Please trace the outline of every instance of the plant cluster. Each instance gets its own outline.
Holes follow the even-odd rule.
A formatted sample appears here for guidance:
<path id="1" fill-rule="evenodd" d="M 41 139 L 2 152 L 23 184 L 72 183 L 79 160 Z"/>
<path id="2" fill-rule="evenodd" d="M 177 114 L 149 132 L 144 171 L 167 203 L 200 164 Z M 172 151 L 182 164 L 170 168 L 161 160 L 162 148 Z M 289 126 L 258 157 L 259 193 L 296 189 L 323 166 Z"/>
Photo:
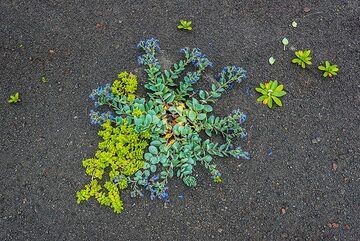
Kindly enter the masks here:
<path id="1" fill-rule="evenodd" d="M 151 38 L 138 44 L 139 49 L 143 52 L 138 58 L 139 64 L 144 65 L 148 80 L 145 88 L 149 91 L 146 99 L 134 95 L 137 81 L 135 76 L 124 72 L 119 74 L 119 79 L 110 84 L 100 87 L 93 91 L 90 97 L 95 103 L 97 110 L 90 112 L 91 122 L 102 126 L 103 130 L 98 133 L 103 139 L 95 156 L 83 162 L 87 174 L 92 177 L 91 183 L 78 193 L 78 202 L 94 197 L 102 204 L 112 207 L 117 212 L 122 211 L 122 204 L 118 194 L 119 190 L 127 188 L 131 189 L 131 196 L 144 196 L 144 191 L 150 194 L 151 199 L 159 198 L 166 202 L 170 201 L 168 185 L 171 178 L 180 178 L 188 187 L 194 187 L 198 184 L 194 174 L 196 168 L 203 166 L 209 171 L 214 182 L 222 182 L 221 174 L 214 162 L 214 156 L 222 157 L 227 156 L 249 159 L 249 154 L 238 147 L 234 147 L 234 142 L 240 137 L 245 137 L 246 133 L 242 126 L 247 116 L 237 109 L 227 116 L 222 118 L 212 115 L 212 106 L 222 95 L 225 91 L 246 78 L 246 73 L 244 69 L 233 66 L 224 67 L 218 77 L 217 81 L 211 84 L 210 90 L 204 90 L 194 91 L 193 85 L 200 80 L 203 72 L 213 65 L 204 54 L 197 48 L 185 48 L 181 50 L 184 58 L 167 70 L 162 70 L 156 54 L 160 49 L 158 40 Z M 211 137 L 219 133 L 224 139 L 223 143 L 214 142 Z M 109 178 L 102 187 L 100 183 L 104 177 Z M 102 107 L 107 107 L 108 112 L 102 111 Z M 185 71 L 190 65 L 193 71 Z M 110 170 L 109 174 L 105 175 L 106 170 Z"/>
<path id="2" fill-rule="evenodd" d="M 311 52 L 311 50 L 300 50 L 295 52 L 296 58 L 292 59 L 292 63 L 297 64 L 303 68 L 306 69 L 304 68 L 308 65 L 312 65 L 311 59 L 313 58 L 310 56 Z M 337 65 L 332 65 L 329 61 L 325 61 L 325 66 L 320 65 L 319 64 L 318 69 L 324 72 L 323 75 L 323 77 L 330 77 L 336 76 L 339 69 Z"/>
<path id="3" fill-rule="evenodd" d="M 19 92 L 17 92 L 13 95 L 10 95 L 9 100 L 8 98 L 8 103 L 16 103 L 21 101 Z"/>
<path id="4" fill-rule="evenodd" d="M 192 21 L 180 20 L 180 24 L 178 25 L 178 29 L 183 30 L 188 30 L 188 31 L 192 30 L 191 23 L 192 25 Z"/>
<path id="5" fill-rule="evenodd" d="M 262 94 L 257 100 L 258 102 L 262 102 L 263 104 L 268 106 L 270 108 L 274 107 L 273 106 L 273 102 L 275 102 L 278 106 L 282 106 L 282 101 L 278 98 L 285 96 L 286 94 L 287 93 L 283 90 L 284 86 L 283 85 L 279 85 L 277 80 L 273 80 L 275 81 L 270 81 L 266 83 L 260 83 L 260 87 L 256 88 L 256 91 Z"/>
<path id="6" fill-rule="evenodd" d="M 324 72 L 323 75 L 323 77 L 330 77 L 330 78 L 337 75 L 337 71 L 339 70 L 337 65 L 332 65 L 329 61 L 325 61 L 325 66 L 320 65 L 319 67 L 318 65 L 318 69 Z"/>

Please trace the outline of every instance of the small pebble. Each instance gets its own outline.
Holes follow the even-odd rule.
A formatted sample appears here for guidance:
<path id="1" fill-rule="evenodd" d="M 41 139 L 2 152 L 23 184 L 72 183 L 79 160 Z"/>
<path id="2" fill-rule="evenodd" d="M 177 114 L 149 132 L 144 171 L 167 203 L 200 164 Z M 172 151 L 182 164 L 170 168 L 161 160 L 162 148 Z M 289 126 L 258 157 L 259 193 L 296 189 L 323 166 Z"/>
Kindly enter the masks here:
<path id="1" fill-rule="evenodd" d="M 319 137 L 315 137 L 317 138 L 312 139 L 312 143 L 315 144 L 319 143 L 321 140 L 321 138 Z"/>

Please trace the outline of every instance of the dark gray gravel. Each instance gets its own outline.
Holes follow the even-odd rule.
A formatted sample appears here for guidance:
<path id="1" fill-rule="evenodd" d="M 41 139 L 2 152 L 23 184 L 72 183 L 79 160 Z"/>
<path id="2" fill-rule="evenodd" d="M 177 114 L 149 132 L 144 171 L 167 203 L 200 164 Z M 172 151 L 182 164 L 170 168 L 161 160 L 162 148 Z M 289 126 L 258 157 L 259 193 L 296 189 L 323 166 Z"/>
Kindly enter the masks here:
<path id="1" fill-rule="evenodd" d="M 360 151 L 359 124 L 360 84 L 358 75 L 360 58 L 360 13 L 358 0 L 296 1 L 146 1 L 62 1 L 19 1 L 1 0 L 0 5 L 0 54 L 1 58 L 0 93 L 0 240 L 295 240 L 360 240 Z M 224 65 L 233 64 L 245 67 L 249 73 L 248 81 L 227 94 L 215 107 L 215 112 L 223 116 L 238 107 L 248 114 L 249 139 L 242 146 L 253 155 L 250 161 L 230 159 L 218 160 L 225 182 L 218 186 L 211 185 L 206 171 L 199 169 L 199 186 L 194 190 L 189 190 L 177 181 L 171 186 L 172 202 L 168 207 L 148 199 L 130 199 L 128 193 L 123 195 L 126 211 L 118 215 L 92 201 L 84 205 L 76 205 L 75 193 L 88 181 L 80 161 L 93 155 L 98 141 L 96 128 L 89 124 L 88 113 L 91 107 L 87 97 L 92 89 L 114 78 L 119 71 L 128 70 L 144 76 L 136 62 L 137 51 L 135 45 L 141 40 L 153 36 L 160 40 L 163 51 L 161 59 L 165 64 L 177 61 L 181 46 L 200 47 L 215 64 L 214 74 Z M 317 70 L 303 70 L 290 63 L 292 51 L 283 51 L 281 41 L 286 36 L 295 49 L 313 49 L 314 64 L 326 59 L 336 63 L 341 67 L 338 77 L 325 81 Z M 254 101 L 258 97 L 253 90 L 258 83 L 274 78 L 285 84 L 288 94 L 284 99 L 284 107 L 270 110 Z M 194 29 L 190 33 L 176 30 L 177 21 L 183 18 L 193 19 Z M 8 96 L 17 91 L 21 92 L 22 102 L 16 105 L 6 104 Z M 270 56 L 277 58 L 273 67 L 267 63 Z M 48 77 L 49 83 L 42 83 L 38 80 L 43 75 Z M 298 28 L 290 27 L 293 20 L 297 20 Z"/>

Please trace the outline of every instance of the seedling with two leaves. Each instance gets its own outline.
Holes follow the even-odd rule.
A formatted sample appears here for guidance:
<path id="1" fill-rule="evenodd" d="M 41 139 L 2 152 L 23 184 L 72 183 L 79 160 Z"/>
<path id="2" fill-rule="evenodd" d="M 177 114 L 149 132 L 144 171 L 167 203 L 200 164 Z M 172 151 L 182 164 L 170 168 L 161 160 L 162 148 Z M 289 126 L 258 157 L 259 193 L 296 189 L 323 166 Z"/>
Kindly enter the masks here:
<path id="1" fill-rule="evenodd" d="M 192 30 L 191 23 L 192 25 L 192 21 L 180 20 L 180 24 L 178 25 L 178 29 L 188 30 L 188 31 Z"/>
<path id="2" fill-rule="evenodd" d="M 275 102 L 278 106 L 282 106 L 282 101 L 278 98 L 285 96 L 286 92 L 283 90 L 284 86 L 283 85 L 279 85 L 277 80 L 273 80 L 275 81 L 270 81 L 266 83 L 260 83 L 260 87 L 257 87 L 255 90 L 263 95 L 257 99 L 258 102 L 262 102 L 263 104 L 268 106 L 270 108 L 274 107 L 273 106 L 273 102 Z"/>

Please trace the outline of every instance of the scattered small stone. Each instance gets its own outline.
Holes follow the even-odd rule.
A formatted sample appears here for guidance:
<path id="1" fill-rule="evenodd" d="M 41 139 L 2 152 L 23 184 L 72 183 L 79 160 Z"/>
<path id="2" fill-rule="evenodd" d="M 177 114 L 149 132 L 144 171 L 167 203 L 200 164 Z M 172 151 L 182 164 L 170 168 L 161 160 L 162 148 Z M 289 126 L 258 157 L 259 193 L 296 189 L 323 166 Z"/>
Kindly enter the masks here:
<path id="1" fill-rule="evenodd" d="M 308 7 L 304 7 L 303 10 L 306 14 L 307 13 L 310 11 L 310 8 Z"/>
<path id="2" fill-rule="evenodd" d="M 344 229 L 346 230 L 350 230 L 350 226 L 348 224 L 344 224 Z"/>
<path id="3" fill-rule="evenodd" d="M 150 217 L 151 216 L 151 212 L 148 212 L 147 216 Z"/>
<path id="4" fill-rule="evenodd" d="M 218 231 L 220 233 L 224 232 L 223 231 L 223 229 L 219 228 Z"/>
<path id="5" fill-rule="evenodd" d="M 336 172 L 335 171 L 337 170 L 338 166 L 334 161 L 332 164 L 332 171 Z"/>
<path id="6" fill-rule="evenodd" d="M 273 152 L 271 148 L 269 150 L 268 148 L 267 155 L 270 156 L 274 153 Z"/>
<path id="7" fill-rule="evenodd" d="M 96 22 L 96 29 L 100 30 L 105 29 L 105 25 L 102 23 L 98 22 L 97 24 Z"/>
<path id="8" fill-rule="evenodd" d="M 312 143 L 315 144 L 319 143 L 321 140 L 321 138 L 319 137 L 315 137 L 317 138 L 312 139 Z"/>
<path id="9" fill-rule="evenodd" d="M 55 49 L 49 49 L 49 53 L 52 55 L 55 54 Z"/>
<path id="10" fill-rule="evenodd" d="M 59 88 L 60 93 L 62 90 L 62 88 Z"/>
<path id="11" fill-rule="evenodd" d="M 286 208 L 281 208 L 280 210 L 281 214 L 285 214 L 286 212 Z"/>
<path id="12" fill-rule="evenodd" d="M 332 223 L 328 223 L 328 227 L 331 228 L 335 229 L 339 228 L 339 224 L 334 222 Z"/>

